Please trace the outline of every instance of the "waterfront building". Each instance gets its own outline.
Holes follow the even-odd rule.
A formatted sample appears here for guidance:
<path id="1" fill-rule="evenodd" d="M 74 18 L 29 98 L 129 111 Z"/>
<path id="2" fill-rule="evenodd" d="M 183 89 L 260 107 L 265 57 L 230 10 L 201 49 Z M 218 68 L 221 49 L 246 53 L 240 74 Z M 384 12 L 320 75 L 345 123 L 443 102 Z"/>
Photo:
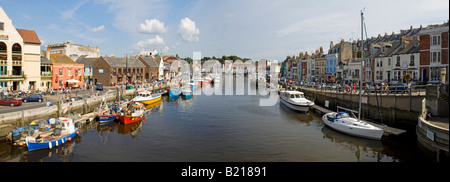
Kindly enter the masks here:
<path id="1" fill-rule="evenodd" d="M 302 60 L 304 57 L 303 52 L 300 52 L 299 55 L 295 61 L 297 62 L 297 82 L 300 83 L 303 81 L 303 76 L 304 70 L 305 68 L 303 67 Z"/>
<path id="2" fill-rule="evenodd" d="M 122 57 L 109 57 L 101 56 L 93 65 L 93 84 L 101 84 L 105 86 L 109 86 L 113 84 L 118 85 L 124 84 L 144 83 L 144 77 L 146 73 L 146 66 L 140 61 L 138 59 Z"/>
<path id="3" fill-rule="evenodd" d="M 301 78 L 303 82 L 307 82 L 307 70 L 308 72 L 307 67 L 307 60 L 309 56 L 308 54 L 307 56 L 307 51 L 303 57 L 302 56 L 301 63 L 301 67 L 302 69 L 301 74 Z"/>
<path id="4" fill-rule="evenodd" d="M 35 69 L 40 67 L 40 45 L 41 43 L 39 38 L 34 30 L 15 29 L 11 19 L 7 15 L 5 11 L 0 6 L 0 86 L 3 91 L 11 90 L 15 91 L 24 90 L 36 90 L 40 88 L 41 82 L 41 74 L 39 69 Z"/>
<path id="5" fill-rule="evenodd" d="M 315 76 L 316 80 L 315 82 L 319 83 L 323 83 L 325 82 L 325 78 L 326 60 L 326 56 L 327 55 L 323 54 L 323 47 L 321 46 L 319 51 L 317 55 L 316 53 L 315 64 Z"/>
<path id="6" fill-rule="evenodd" d="M 449 76 L 448 69 L 449 69 L 448 62 L 449 59 L 448 54 L 448 45 L 449 27 L 448 20 L 446 23 L 439 25 L 430 25 L 420 31 L 419 36 L 420 34 L 420 80 L 425 83 L 440 83 L 442 80 L 441 73 L 445 73 L 445 83 L 448 83 Z"/>
<path id="7" fill-rule="evenodd" d="M 52 85 L 54 89 L 66 89 L 75 87 L 79 87 L 83 86 L 84 81 L 83 76 L 84 78 L 84 66 L 83 64 L 79 64 L 66 55 L 58 54 L 60 53 L 56 53 L 54 54 L 50 54 L 50 60 L 52 63 L 53 76 L 52 79 Z"/>
<path id="8" fill-rule="evenodd" d="M 80 56 L 85 55 L 86 55 L 86 57 L 100 57 L 98 45 L 97 47 L 93 47 L 76 44 L 74 44 L 69 42 L 65 42 L 63 43 L 49 44 L 47 47 L 47 57 L 51 54 L 58 53 L 60 54 L 69 56 L 72 60 L 77 60 Z"/>
<path id="9" fill-rule="evenodd" d="M 330 82 L 331 78 L 336 76 L 336 64 L 338 63 L 337 60 L 337 54 L 339 54 L 334 51 L 337 49 L 332 49 L 334 50 L 329 51 L 328 55 L 326 57 L 326 63 L 325 80 L 326 82 Z"/>
<path id="10" fill-rule="evenodd" d="M 41 77 L 41 88 L 46 89 L 51 89 L 53 88 L 53 84 L 52 80 L 53 76 L 52 67 L 52 63 L 48 58 L 44 57 L 41 56 L 41 62 L 40 60 L 41 67 L 40 65 Z"/>
<path id="11" fill-rule="evenodd" d="M 340 82 L 344 81 L 342 79 L 343 69 L 340 69 L 338 73 L 337 69 L 337 65 L 348 65 L 353 59 L 354 51 L 356 51 L 354 45 L 349 42 L 344 41 L 344 39 L 341 39 L 340 43 L 334 45 L 332 41 L 331 40 L 330 47 L 327 57 L 326 55 L 326 78 L 327 82 L 330 82 L 331 78 L 332 78 L 336 79 L 334 80 Z"/>
<path id="12" fill-rule="evenodd" d="M 87 55 L 82 55 L 75 61 L 79 64 L 83 64 L 84 66 L 84 75 L 83 73 L 85 84 L 93 85 L 94 84 L 93 79 L 93 66 L 95 62 L 100 58 L 98 57 L 87 57 Z"/>
<path id="13" fill-rule="evenodd" d="M 312 54 L 309 60 L 307 65 L 308 67 L 308 81 L 311 82 L 315 82 L 315 53 L 312 53 Z"/>
<path id="14" fill-rule="evenodd" d="M 144 55 L 146 56 L 140 55 L 138 58 L 138 60 L 142 62 L 145 66 L 146 71 L 145 72 L 145 79 L 148 83 L 149 82 L 157 80 L 161 80 L 164 79 L 164 64 L 163 57 L 159 55 L 158 56 Z"/>

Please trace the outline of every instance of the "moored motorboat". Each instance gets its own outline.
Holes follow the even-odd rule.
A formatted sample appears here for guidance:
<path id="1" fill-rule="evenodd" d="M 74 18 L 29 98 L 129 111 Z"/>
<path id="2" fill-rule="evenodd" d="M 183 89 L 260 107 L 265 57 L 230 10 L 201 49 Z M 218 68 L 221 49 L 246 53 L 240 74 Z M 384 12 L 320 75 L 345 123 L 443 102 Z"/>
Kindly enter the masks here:
<path id="1" fill-rule="evenodd" d="M 182 94 L 184 96 L 192 96 L 193 94 L 193 92 L 191 88 L 189 87 L 185 87 L 184 89 L 183 87 Z"/>
<path id="2" fill-rule="evenodd" d="M 124 124 L 128 124 L 136 122 L 142 119 L 144 115 L 145 108 L 143 104 L 141 103 L 135 102 L 131 102 L 122 112 L 119 117 L 120 122 Z"/>
<path id="3" fill-rule="evenodd" d="M 380 140 L 383 135 L 384 131 L 383 129 L 379 128 L 368 123 L 351 116 L 346 112 L 333 112 L 323 115 L 322 118 L 323 122 L 328 126 L 336 130 L 349 135 L 365 138 L 369 139 Z"/>
<path id="4" fill-rule="evenodd" d="M 99 111 L 98 118 L 100 123 L 112 121 L 116 119 L 118 119 L 118 114 L 120 111 L 120 107 L 119 109 L 118 104 L 114 103 L 113 105 L 109 106 L 107 105 L 105 101 L 104 100 L 101 104 Z"/>
<path id="5" fill-rule="evenodd" d="M 305 98 L 303 92 L 295 91 L 281 91 L 280 94 L 280 102 L 282 103 L 292 110 L 305 113 L 309 111 L 310 107 L 314 105 L 314 102 L 311 101 Z"/>
<path id="6" fill-rule="evenodd" d="M 151 92 L 147 91 L 142 91 L 137 94 L 137 96 L 131 101 L 138 102 L 145 104 L 151 104 L 153 103 L 161 100 L 161 95 L 159 94 L 151 94 Z"/>
<path id="7" fill-rule="evenodd" d="M 180 87 L 172 87 L 174 88 L 170 88 L 170 90 L 168 92 L 169 97 L 173 97 L 178 96 L 181 94 L 181 90 Z"/>
<path id="8" fill-rule="evenodd" d="M 44 132 L 39 132 L 34 135 L 26 137 L 25 142 L 26 140 L 27 149 L 30 151 L 49 148 L 63 144 L 68 141 L 69 141 L 73 138 L 78 134 L 78 130 L 75 126 L 74 122 L 72 118 L 67 118 L 61 117 L 54 120 L 57 126 L 51 130 Z"/>

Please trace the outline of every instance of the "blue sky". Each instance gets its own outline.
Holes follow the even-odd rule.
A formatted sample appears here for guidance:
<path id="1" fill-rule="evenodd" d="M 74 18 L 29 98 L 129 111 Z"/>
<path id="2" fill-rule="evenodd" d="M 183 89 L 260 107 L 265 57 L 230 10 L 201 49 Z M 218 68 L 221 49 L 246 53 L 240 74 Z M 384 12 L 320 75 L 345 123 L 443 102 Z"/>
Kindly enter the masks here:
<path id="1" fill-rule="evenodd" d="M 92 46 L 99 46 L 101 55 L 125 56 L 127 54 L 138 54 L 140 50 L 158 50 L 167 55 L 179 54 L 180 57 L 192 57 L 194 52 L 201 51 L 202 57 L 207 56 L 237 55 L 243 58 L 278 60 L 283 61 L 287 55 L 297 55 L 301 51 L 313 51 L 322 45 L 327 52 L 330 41 L 339 42 L 341 38 L 347 40 L 360 38 L 360 11 L 365 7 L 365 19 L 369 37 L 387 33 L 398 32 L 402 29 L 443 23 L 449 19 L 449 0 L 340 0 L 336 1 L 314 0 L 303 1 L 299 0 L 220 0 L 216 1 L 208 0 L 96 0 L 73 0 L 69 1 L 51 0 L 38 1 L 34 0 L 1 0 L 0 5 L 12 20 L 16 28 L 35 30 L 43 43 L 43 50 L 45 45 L 69 41 L 73 43 Z"/>

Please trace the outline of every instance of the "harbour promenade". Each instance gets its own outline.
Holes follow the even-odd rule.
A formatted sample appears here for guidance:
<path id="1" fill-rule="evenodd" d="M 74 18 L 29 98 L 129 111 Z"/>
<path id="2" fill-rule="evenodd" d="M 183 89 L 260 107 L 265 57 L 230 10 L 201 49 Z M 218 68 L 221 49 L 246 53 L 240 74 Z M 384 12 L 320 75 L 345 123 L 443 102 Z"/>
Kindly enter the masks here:
<path id="1" fill-rule="evenodd" d="M 436 104 L 433 115 L 438 116 L 442 111 L 438 113 L 438 110 L 443 110 L 445 107 L 448 108 L 448 102 L 442 100 L 438 94 L 431 94 L 431 91 L 435 86 L 428 85 L 412 87 L 405 91 L 391 92 L 381 89 L 376 93 L 372 87 L 362 89 L 361 105 L 361 113 L 363 118 L 377 122 L 380 122 L 380 116 L 381 114 L 383 123 L 396 126 L 403 129 L 414 131 L 417 124 L 417 120 L 422 110 L 422 100 L 425 98 L 429 99 L 439 100 L 439 105 L 436 101 Z M 330 110 L 336 111 L 338 106 L 349 108 L 358 108 L 359 102 L 359 90 L 358 88 L 347 91 L 343 88 L 322 88 L 296 85 L 280 82 L 283 88 L 291 90 L 298 90 L 304 92 L 306 96 L 319 105 Z M 438 123 L 447 127 L 448 129 L 448 122 L 447 123 L 438 122 Z"/>
<path id="2" fill-rule="evenodd" d="M 2 111 L 0 115 L 0 141 L 4 140 L 8 132 L 16 128 L 25 126 L 33 121 L 40 120 L 45 120 L 53 117 L 57 117 L 69 112 L 75 111 L 82 114 L 87 114 L 95 110 L 100 104 L 103 98 L 104 99 L 109 102 L 131 96 L 136 95 L 138 91 L 147 90 L 154 91 L 168 88 L 170 84 L 163 84 L 165 85 L 151 86 L 143 86 L 143 87 L 125 90 L 119 86 L 113 87 L 105 87 L 103 91 L 89 90 L 76 90 L 69 94 L 48 95 L 44 96 L 44 102 L 40 103 L 25 103 L 29 105 L 34 104 L 30 107 L 23 107 L 26 109 L 21 109 L 21 106 L 17 107 L 1 106 Z M 66 98 L 76 97 L 81 97 L 82 99 L 73 101 Z M 51 102 L 51 106 L 47 106 L 47 102 Z"/>

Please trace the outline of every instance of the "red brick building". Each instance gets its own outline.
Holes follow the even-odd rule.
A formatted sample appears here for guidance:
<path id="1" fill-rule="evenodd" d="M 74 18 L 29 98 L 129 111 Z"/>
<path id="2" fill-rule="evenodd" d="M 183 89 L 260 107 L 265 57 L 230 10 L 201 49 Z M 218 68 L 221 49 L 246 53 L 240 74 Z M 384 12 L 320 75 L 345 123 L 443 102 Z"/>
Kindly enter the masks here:
<path id="1" fill-rule="evenodd" d="M 448 59 L 449 61 L 448 52 L 448 46 L 449 26 L 448 22 L 441 25 L 431 25 L 421 30 L 420 35 L 420 81 L 428 83 L 441 83 L 442 79 L 441 73 L 446 72 L 445 79 L 445 83 L 448 83 L 449 75 L 449 68 Z"/>

